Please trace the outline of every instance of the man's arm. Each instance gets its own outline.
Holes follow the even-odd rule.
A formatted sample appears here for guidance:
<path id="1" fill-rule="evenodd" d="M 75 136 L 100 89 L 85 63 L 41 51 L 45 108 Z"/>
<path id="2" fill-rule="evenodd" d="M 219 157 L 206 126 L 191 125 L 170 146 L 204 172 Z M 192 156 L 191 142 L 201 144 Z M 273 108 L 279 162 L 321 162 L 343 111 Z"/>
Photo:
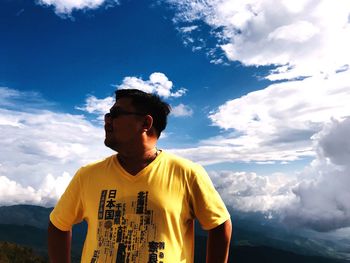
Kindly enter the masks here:
<path id="1" fill-rule="evenodd" d="M 220 225 L 215 228 L 208 231 L 207 249 L 207 253 L 206 262 L 209 263 L 226 263 L 228 260 L 229 251 L 232 229 L 231 220 L 229 219 Z"/>
<path id="2" fill-rule="evenodd" d="M 48 228 L 48 250 L 49 258 L 51 263 L 70 263 L 71 261 L 70 257 L 71 247 L 71 231 L 62 231 L 55 227 L 50 220 Z"/>

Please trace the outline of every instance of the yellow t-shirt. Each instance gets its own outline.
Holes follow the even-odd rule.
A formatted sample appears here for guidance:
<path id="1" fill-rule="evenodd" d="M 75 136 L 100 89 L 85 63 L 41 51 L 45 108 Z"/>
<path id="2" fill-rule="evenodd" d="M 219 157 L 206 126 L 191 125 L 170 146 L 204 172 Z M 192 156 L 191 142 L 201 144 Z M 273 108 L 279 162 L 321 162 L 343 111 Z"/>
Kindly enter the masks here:
<path id="1" fill-rule="evenodd" d="M 50 215 L 51 222 L 59 229 L 63 231 L 69 231 L 73 224 L 86 220 L 88 224 L 88 230 L 83 250 L 81 262 L 115 262 L 119 263 L 128 262 L 186 263 L 193 262 L 194 252 L 194 219 L 197 219 L 205 230 L 211 229 L 228 220 L 230 216 L 222 200 L 213 185 L 208 175 L 202 167 L 189 161 L 162 151 L 155 160 L 136 175 L 131 175 L 123 169 L 115 155 L 109 157 L 102 161 L 88 165 L 79 169 Z"/>

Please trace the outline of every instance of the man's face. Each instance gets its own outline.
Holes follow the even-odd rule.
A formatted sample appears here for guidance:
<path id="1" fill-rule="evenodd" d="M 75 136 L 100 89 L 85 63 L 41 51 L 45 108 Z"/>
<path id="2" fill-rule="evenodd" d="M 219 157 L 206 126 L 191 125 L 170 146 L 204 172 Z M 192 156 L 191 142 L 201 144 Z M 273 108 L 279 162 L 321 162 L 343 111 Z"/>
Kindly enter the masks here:
<path id="1" fill-rule="evenodd" d="M 118 152 L 122 147 L 129 147 L 136 144 L 140 142 L 141 137 L 144 119 L 143 114 L 138 113 L 131 103 L 131 98 L 119 98 L 116 102 L 111 109 L 109 114 L 106 114 L 105 119 L 105 140 L 104 142 L 106 146 Z"/>

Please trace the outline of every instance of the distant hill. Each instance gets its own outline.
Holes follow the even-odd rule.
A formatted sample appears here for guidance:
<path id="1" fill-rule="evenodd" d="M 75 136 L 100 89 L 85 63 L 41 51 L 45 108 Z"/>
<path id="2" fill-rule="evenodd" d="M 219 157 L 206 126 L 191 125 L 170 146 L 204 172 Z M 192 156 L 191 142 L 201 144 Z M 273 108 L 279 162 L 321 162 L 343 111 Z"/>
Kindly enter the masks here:
<path id="1" fill-rule="evenodd" d="M 17 205 L 13 206 L 6 206 L 0 207 L 0 241 L 6 241 L 18 244 L 23 246 L 32 248 L 36 253 L 44 257 L 47 257 L 47 230 L 49 219 L 49 215 L 53 208 L 46 208 L 38 206 L 26 205 Z M 84 223 L 74 226 L 73 230 L 72 249 L 72 262 L 80 262 L 80 258 L 86 231 L 86 224 Z M 0 263 L 4 263 L 1 260 Z"/>
<path id="2" fill-rule="evenodd" d="M 0 207 L 0 241 L 6 241 L 32 248 L 34 252 L 40 255 L 44 258 L 47 256 L 47 232 L 48 218 L 52 208 L 45 208 L 37 206 L 22 205 L 16 206 Z M 259 237 L 253 227 L 249 224 L 250 228 L 242 228 L 235 225 L 234 232 L 235 238 L 231 248 L 230 262 L 248 263 L 252 262 L 267 263 L 336 263 L 350 263 L 350 261 L 334 259 L 324 257 L 301 254 L 291 252 L 284 249 L 269 247 L 265 245 L 256 245 L 251 240 L 257 240 L 264 243 L 264 237 Z M 73 228 L 72 252 L 73 262 L 79 262 L 79 260 L 87 227 L 85 223 L 81 223 Z M 195 263 L 204 263 L 205 259 L 206 237 L 205 232 L 200 230 L 196 225 L 195 256 Z M 271 233 L 271 240 L 265 240 L 265 244 L 270 245 L 279 241 L 278 237 Z M 306 240 L 302 241 L 306 244 Z M 0 261 L 1 263 L 8 261 Z"/>
<path id="3" fill-rule="evenodd" d="M 48 220 L 49 215 L 53 208 L 46 208 L 38 206 L 28 205 L 16 205 L 12 206 L 0 206 L 0 224 L 28 225 L 33 226 L 38 228 L 47 229 L 48 224 Z"/>
<path id="4" fill-rule="evenodd" d="M 4 241 L 17 244 L 26 247 L 30 247 L 36 254 L 41 256 L 46 259 L 47 255 L 47 233 L 46 229 L 37 228 L 32 226 L 24 225 L 0 224 L 0 242 L 4 242 Z M 73 229 L 72 252 L 72 256 L 73 262 L 79 262 L 80 257 L 82 249 L 85 230 L 78 230 L 85 227 L 80 224 L 77 228 Z M 4 262 L 0 260 L 0 263 Z M 81 233 L 76 233 L 78 231 Z M 1 254 L 1 247 L 0 252 Z"/>
<path id="5" fill-rule="evenodd" d="M 323 257 L 313 256 L 307 256 L 298 254 L 283 250 L 273 248 L 265 246 L 250 246 L 244 245 L 236 246 L 232 245 L 230 249 L 229 263 L 349 263 L 350 261 L 345 260 L 331 259 Z M 201 248 L 205 248 L 206 238 L 197 236 L 196 239 L 196 250 Z M 195 255 L 195 263 L 205 263 L 205 254 L 196 251 Z"/>
<path id="6" fill-rule="evenodd" d="M 33 262 L 43 263 L 46 262 L 47 255 L 46 232 L 41 229 L 30 226 L 0 225 L 0 241 L 7 237 L 11 243 L 16 243 L 17 245 L 2 246 L 1 244 L 5 244 L 7 242 L 0 242 L 0 263 Z M 269 247 L 243 246 L 231 246 L 230 263 L 286 263 L 349 263 L 349 261 L 325 258 L 321 257 L 300 255 L 290 252 Z M 202 236 L 196 236 L 195 263 L 205 263 L 205 257 L 206 237 Z M 82 241 L 80 244 L 74 243 L 72 249 L 72 263 L 78 263 L 80 258 Z M 10 262 L 2 259 L 7 257 L 11 259 Z M 34 261 L 23 261 L 23 258 L 27 258 Z M 18 257 L 14 258 L 12 253 L 16 253 Z M 79 235 L 79 231 L 74 234 Z"/>

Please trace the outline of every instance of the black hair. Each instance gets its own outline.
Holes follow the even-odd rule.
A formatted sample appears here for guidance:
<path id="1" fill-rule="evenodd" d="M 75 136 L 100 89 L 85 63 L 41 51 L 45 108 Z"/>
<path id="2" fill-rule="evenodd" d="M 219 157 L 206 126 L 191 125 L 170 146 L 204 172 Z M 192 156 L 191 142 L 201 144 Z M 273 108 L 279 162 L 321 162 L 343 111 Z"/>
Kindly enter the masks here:
<path id="1" fill-rule="evenodd" d="M 158 138 L 163 130 L 166 128 L 167 122 L 167 115 L 171 112 L 171 108 L 169 104 L 161 100 L 159 96 L 151 93 L 147 93 L 137 89 L 120 89 L 115 91 L 116 99 L 117 100 L 124 97 L 131 98 L 132 100 L 132 104 L 138 112 L 146 114 L 152 116 L 153 120 L 153 127 L 155 128 Z"/>

